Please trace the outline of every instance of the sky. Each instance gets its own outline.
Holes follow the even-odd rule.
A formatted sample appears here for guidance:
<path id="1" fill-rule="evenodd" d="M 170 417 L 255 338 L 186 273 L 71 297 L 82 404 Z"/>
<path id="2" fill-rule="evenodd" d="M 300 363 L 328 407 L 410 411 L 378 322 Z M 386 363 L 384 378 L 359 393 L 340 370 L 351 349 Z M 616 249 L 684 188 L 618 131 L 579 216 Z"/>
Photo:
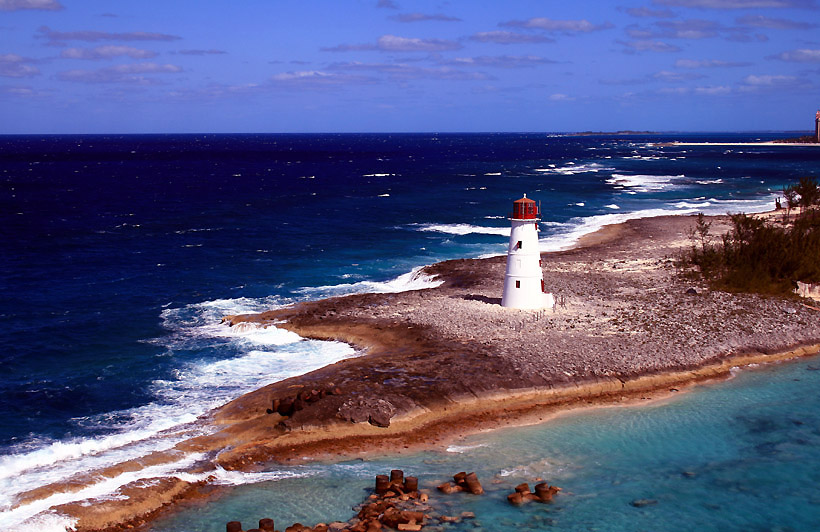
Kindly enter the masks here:
<path id="1" fill-rule="evenodd" d="M 630 130 L 698 131 L 813 130 L 815 113 L 820 107 L 820 0 L 578 0 L 574 1 L 480 0 L 232 0 L 0 0 L 0 134 L 98 133 L 385 132 L 549 132 Z"/>

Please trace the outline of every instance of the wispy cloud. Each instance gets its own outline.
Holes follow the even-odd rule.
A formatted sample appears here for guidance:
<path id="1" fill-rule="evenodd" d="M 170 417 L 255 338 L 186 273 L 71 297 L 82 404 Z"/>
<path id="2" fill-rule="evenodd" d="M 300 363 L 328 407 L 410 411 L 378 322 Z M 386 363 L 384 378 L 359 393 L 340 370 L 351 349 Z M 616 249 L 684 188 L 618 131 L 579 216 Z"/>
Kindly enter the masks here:
<path id="1" fill-rule="evenodd" d="M 559 102 L 573 101 L 577 98 L 563 93 L 552 93 L 548 98 L 550 101 Z"/>
<path id="2" fill-rule="evenodd" d="M 620 8 L 621 10 L 634 17 L 639 18 L 675 18 L 675 13 L 667 9 L 653 9 L 646 7 L 641 7 L 639 8 Z"/>
<path id="3" fill-rule="evenodd" d="M 36 96 L 40 94 L 37 90 L 32 87 L 28 86 L 0 86 L 0 94 L 7 95 L 13 97 L 31 97 Z"/>
<path id="4" fill-rule="evenodd" d="M 395 9 L 399 9 L 399 6 L 392 0 L 378 0 L 376 6 L 378 8 Z"/>
<path id="5" fill-rule="evenodd" d="M 741 67 L 749 66 L 753 63 L 745 62 L 734 62 L 719 60 L 704 60 L 682 59 L 677 59 L 674 65 L 679 68 L 687 68 L 691 69 L 702 68 L 718 68 Z"/>
<path id="6" fill-rule="evenodd" d="M 700 8 L 707 9 L 739 9 L 762 8 L 805 8 L 814 9 L 817 5 L 815 0 L 653 0 L 653 4 L 660 5 Z"/>
<path id="7" fill-rule="evenodd" d="M 54 42 L 67 41 L 85 41 L 89 42 L 106 41 L 172 41 L 182 39 L 179 36 L 159 33 L 137 31 L 133 32 L 116 33 L 91 30 L 86 30 L 65 32 L 53 30 L 46 26 L 41 26 L 38 30 L 39 33 L 50 41 Z"/>
<path id="8" fill-rule="evenodd" d="M 449 40 L 435 39 L 408 38 L 388 34 L 382 36 L 373 44 L 344 44 L 333 47 L 325 48 L 321 48 L 322 51 L 340 52 L 353 51 L 373 51 L 396 52 L 437 52 L 461 49 L 462 45 L 457 42 Z"/>
<path id="9" fill-rule="evenodd" d="M 406 23 L 431 21 L 454 22 L 462 21 L 462 19 L 442 14 L 407 13 L 393 16 L 389 18 Z"/>
<path id="10" fill-rule="evenodd" d="M 763 41 L 768 40 L 765 35 L 751 33 L 751 26 L 726 26 L 715 21 L 700 19 L 686 19 L 682 20 L 660 20 L 655 22 L 650 26 L 629 25 L 626 29 L 626 34 L 635 39 L 684 39 L 695 40 L 719 37 L 738 42 Z"/>
<path id="11" fill-rule="evenodd" d="M 569 34 L 578 33 L 586 33 L 609 29 L 614 27 L 611 23 L 607 22 L 602 24 L 594 24 L 585 19 L 579 20 L 558 20 L 542 17 L 538 17 L 525 20 L 514 20 L 500 23 L 499 25 L 503 27 L 518 27 L 532 29 L 538 29 L 553 32 Z"/>
<path id="12" fill-rule="evenodd" d="M 662 81 L 685 81 L 705 78 L 705 75 L 692 72 L 676 72 L 663 70 L 665 71 L 660 71 L 652 75 L 652 78 Z"/>
<path id="13" fill-rule="evenodd" d="M 378 81 L 372 78 L 363 76 L 313 70 L 307 71 L 293 71 L 276 74 L 270 77 L 270 83 L 276 88 L 307 90 L 324 90 L 336 87 L 353 84 L 357 85 L 373 83 Z"/>
<path id="14" fill-rule="evenodd" d="M 14 54 L 0 54 L 0 76 L 14 78 L 22 78 L 31 77 L 41 74 L 38 68 L 29 64 L 33 60 Z"/>
<path id="15" fill-rule="evenodd" d="M 228 53 L 222 50 L 212 49 L 205 50 L 197 49 L 190 49 L 188 50 L 179 50 L 177 53 L 184 55 L 200 56 L 211 55 L 223 55 Z"/>
<path id="16" fill-rule="evenodd" d="M 373 63 L 348 62 L 344 63 L 334 63 L 327 69 L 341 71 L 367 71 L 385 74 L 389 79 L 402 81 L 422 79 L 431 79 L 461 81 L 495 79 L 486 73 L 465 71 L 447 66 L 435 67 L 425 67 L 403 63 Z"/>
<path id="17" fill-rule="evenodd" d="M 95 60 L 108 59 L 125 56 L 137 59 L 146 59 L 155 57 L 159 54 L 153 51 L 118 45 L 108 45 L 92 48 L 68 48 L 61 51 L 60 57 L 72 59 Z"/>
<path id="18" fill-rule="evenodd" d="M 728 94 L 732 92 L 731 88 L 727 86 L 706 86 L 702 87 L 695 87 L 693 90 L 694 93 L 700 95 L 723 95 Z"/>
<path id="19" fill-rule="evenodd" d="M 495 68 L 529 68 L 547 64 L 554 64 L 558 62 L 535 55 L 518 56 L 506 55 L 500 56 L 459 57 L 446 62 L 446 64 L 457 66 L 486 67 Z"/>
<path id="20" fill-rule="evenodd" d="M 481 32 L 471 35 L 468 39 L 480 42 L 488 42 L 498 44 L 511 44 L 534 43 L 550 43 L 556 40 L 542 35 L 528 34 L 506 31 L 489 31 L 487 32 Z"/>
<path id="21" fill-rule="evenodd" d="M 807 80 L 795 76 L 785 75 L 750 75 L 743 78 L 742 83 L 738 89 L 744 92 L 779 90 L 786 90 L 805 89 L 812 86 Z"/>
<path id="22" fill-rule="evenodd" d="M 625 47 L 624 51 L 628 53 L 643 52 L 678 52 L 682 50 L 677 46 L 667 43 L 661 41 L 645 39 L 637 39 L 639 40 L 625 41 L 616 41 Z"/>
<path id="23" fill-rule="evenodd" d="M 46 10 L 55 11 L 65 9 L 57 0 L 0 0 L 0 11 L 36 10 Z"/>
<path id="24" fill-rule="evenodd" d="M 754 27 L 774 29 L 791 30 L 801 30 L 817 28 L 819 24 L 815 23 L 796 21 L 787 19 L 766 17 L 761 15 L 747 15 L 736 19 L 738 24 Z"/>
<path id="25" fill-rule="evenodd" d="M 774 59 L 791 62 L 810 63 L 820 63 L 820 49 L 798 49 L 796 50 L 786 51 L 776 55 L 767 57 L 767 59 Z"/>
<path id="26" fill-rule="evenodd" d="M 88 70 L 78 69 L 61 72 L 57 75 L 58 79 L 65 81 L 85 83 L 122 83 L 142 85 L 156 84 L 157 80 L 153 78 L 145 78 L 145 74 L 157 74 L 180 73 L 184 71 L 181 67 L 169 64 L 145 63 L 129 64 L 117 65 L 96 70 Z"/>

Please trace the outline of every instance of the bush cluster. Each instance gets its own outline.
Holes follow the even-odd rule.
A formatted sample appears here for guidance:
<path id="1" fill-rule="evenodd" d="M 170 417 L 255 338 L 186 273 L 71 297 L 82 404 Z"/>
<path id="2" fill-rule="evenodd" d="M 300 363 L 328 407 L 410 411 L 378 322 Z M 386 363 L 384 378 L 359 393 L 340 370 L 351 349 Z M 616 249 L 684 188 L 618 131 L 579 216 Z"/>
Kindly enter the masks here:
<path id="1" fill-rule="evenodd" d="M 799 183 L 785 188 L 783 192 L 787 203 L 785 214 L 782 221 L 769 221 L 744 214 L 730 214 L 732 228 L 717 240 L 710 232 L 711 222 L 701 213 L 690 233 L 691 247 L 683 255 L 681 260 L 684 271 L 702 277 L 715 288 L 729 291 L 784 295 L 792 294 L 796 281 L 812 283 L 820 282 L 820 187 L 814 178 L 802 178 Z M 800 213 L 790 220 L 791 210 L 800 206 Z"/>

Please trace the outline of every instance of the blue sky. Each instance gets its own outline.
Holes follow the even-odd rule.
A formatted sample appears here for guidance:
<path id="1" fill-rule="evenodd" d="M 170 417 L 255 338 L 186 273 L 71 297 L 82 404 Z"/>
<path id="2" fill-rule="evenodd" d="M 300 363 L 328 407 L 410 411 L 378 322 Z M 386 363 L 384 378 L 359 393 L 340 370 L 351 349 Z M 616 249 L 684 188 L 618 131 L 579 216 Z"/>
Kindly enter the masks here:
<path id="1" fill-rule="evenodd" d="M 696 0 L 550 1 L 268 0 L 220 1 L 0 0 L 0 133 L 325 132 L 658 130 L 662 131 L 811 130 L 820 99 L 820 0 Z"/>

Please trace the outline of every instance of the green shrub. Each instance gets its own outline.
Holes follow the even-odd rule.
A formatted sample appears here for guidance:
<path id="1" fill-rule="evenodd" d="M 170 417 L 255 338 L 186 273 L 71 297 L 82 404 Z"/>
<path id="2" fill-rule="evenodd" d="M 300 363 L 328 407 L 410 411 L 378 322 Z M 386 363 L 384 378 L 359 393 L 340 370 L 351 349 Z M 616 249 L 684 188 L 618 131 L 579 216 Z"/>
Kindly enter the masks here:
<path id="1" fill-rule="evenodd" d="M 683 255 L 682 265 L 689 271 L 693 271 L 716 288 L 729 291 L 787 295 L 792 294 L 795 281 L 815 283 L 820 281 L 820 211 L 817 207 L 820 203 L 820 187 L 815 179 L 803 177 L 799 183 L 783 189 L 790 207 L 794 201 L 802 210 L 791 224 L 782 225 L 744 214 L 731 214 L 732 228 L 722 236 L 719 243 L 714 243 L 709 231 L 711 225 L 703 215 L 699 214 L 694 228 L 690 231 L 691 248 Z"/>

